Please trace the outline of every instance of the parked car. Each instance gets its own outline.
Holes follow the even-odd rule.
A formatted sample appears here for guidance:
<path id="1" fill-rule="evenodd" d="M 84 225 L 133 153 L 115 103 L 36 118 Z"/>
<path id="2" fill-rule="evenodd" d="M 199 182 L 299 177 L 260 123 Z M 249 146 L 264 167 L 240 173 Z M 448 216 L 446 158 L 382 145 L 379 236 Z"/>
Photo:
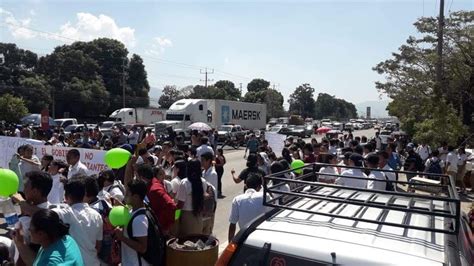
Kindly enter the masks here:
<path id="1" fill-rule="evenodd" d="M 62 119 L 56 119 L 53 121 L 57 124 L 55 125 L 63 128 L 66 128 L 67 126 L 72 125 L 78 124 L 77 119 L 73 118 L 64 118 Z"/>
<path id="2" fill-rule="evenodd" d="M 249 222 L 230 242 L 217 261 L 216 266 L 253 265 L 385 265 L 389 264 L 404 265 L 456 265 L 465 266 L 474 264 L 473 235 L 469 225 L 467 215 L 459 209 L 460 201 L 455 184 L 448 182 L 442 189 L 447 193 L 430 195 L 414 192 L 371 190 L 349 186 L 321 183 L 301 189 L 301 185 L 309 185 L 300 179 L 279 179 L 276 186 L 275 180 L 287 171 L 264 177 L 263 185 L 263 204 L 269 208 L 267 212 Z M 308 177 L 317 176 L 317 164 L 306 167 Z M 290 191 L 285 192 L 277 187 L 284 185 L 290 187 Z M 395 188 L 400 181 L 390 181 Z M 395 174 L 404 174 L 397 170 Z"/>
<path id="3" fill-rule="evenodd" d="M 105 122 L 101 122 L 97 125 L 99 126 L 99 130 L 105 135 L 110 137 L 112 135 L 112 131 L 114 127 L 121 127 L 125 125 L 125 123 L 124 122 L 108 121 L 103 121 Z"/>
<path id="4" fill-rule="evenodd" d="M 219 127 L 218 128 L 218 143 L 222 143 L 226 141 L 229 138 L 235 138 L 236 141 L 242 143 L 240 144 L 244 144 L 247 131 L 242 129 L 243 128 L 239 125 L 223 125 Z"/>
<path id="5" fill-rule="evenodd" d="M 284 127 L 273 130 L 271 131 L 276 133 L 281 134 L 288 136 L 296 136 L 304 138 L 306 135 L 306 131 L 304 126 L 298 126 L 294 127 Z"/>
<path id="6" fill-rule="evenodd" d="M 75 133 L 81 133 L 81 136 L 84 129 L 84 124 L 73 124 L 75 125 L 70 125 L 65 128 L 64 131 L 65 134 L 68 135 Z M 89 129 L 93 129 L 98 125 L 94 124 L 87 124 L 87 128 Z"/>
<path id="7" fill-rule="evenodd" d="M 26 125 L 32 125 L 36 127 L 42 126 L 41 125 L 41 114 L 29 114 L 20 119 L 21 124 Z M 49 126 L 56 126 L 56 124 L 52 118 L 50 117 L 48 118 L 49 122 Z"/>

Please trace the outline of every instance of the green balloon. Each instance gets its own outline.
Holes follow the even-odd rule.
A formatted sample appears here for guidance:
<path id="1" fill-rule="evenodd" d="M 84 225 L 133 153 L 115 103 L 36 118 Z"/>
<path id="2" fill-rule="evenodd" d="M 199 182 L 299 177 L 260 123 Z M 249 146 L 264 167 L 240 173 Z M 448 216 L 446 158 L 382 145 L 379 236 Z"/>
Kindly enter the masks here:
<path id="1" fill-rule="evenodd" d="M 181 209 L 176 209 L 175 214 L 175 220 L 178 220 L 181 216 Z"/>
<path id="2" fill-rule="evenodd" d="M 130 214 L 129 209 L 123 206 L 116 206 L 111 209 L 109 213 L 109 217 L 110 223 L 114 226 L 126 226 L 130 220 L 131 219 L 131 215 Z"/>
<path id="3" fill-rule="evenodd" d="M 7 197 L 8 197 L 17 192 L 19 187 L 19 181 L 18 177 L 15 172 L 14 172 L 9 169 L 0 169 L 0 196 Z"/>
<path id="4" fill-rule="evenodd" d="M 124 149 L 120 148 L 115 148 L 106 152 L 104 159 L 108 167 L 112 169 L 117 169 L 121 168 L 126 165 L 131 156 L 130 152 Z"/>
<path id="5" fill-rule="evenodd" d="M 304 162 L 301 160 L 295 160 L 293 161 L 292 161 L 291 165 L 291 169 L 293 169 L 295 173 L 300 174 L 304 173 L 303 172 L 303 169 L 300 168 L 304 166 Z M 299 168 L 301 169 L 298 169 Z"/>

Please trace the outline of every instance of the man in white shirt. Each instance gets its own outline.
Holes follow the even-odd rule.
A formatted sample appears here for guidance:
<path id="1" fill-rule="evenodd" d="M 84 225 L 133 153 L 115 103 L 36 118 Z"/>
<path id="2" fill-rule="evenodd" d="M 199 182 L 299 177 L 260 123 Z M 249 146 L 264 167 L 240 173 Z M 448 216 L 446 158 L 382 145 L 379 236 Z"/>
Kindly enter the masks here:
<path id="1" fill-rule="evenodd" d="M 79 150 L 75 149 L 70 149 L 72 150 L 69 150 L 66 156 L 66 160 L 69 165 L 69 169 L 67 178 L 69 179 L 77 175 L 82 175 L 87 176 L 89 172 L 88 168 L 80 161 L 80 154 Z"/>
<path id="2" fill-rule="evenodd" d="M 245 183 L 247 188 L 244 194 L 238 195 L 233 199 L 231 213 L 229 218 L 228 241 L 231 242 L 235 234 L 236 230 L 236 224 L 238 223 L 240 230 L 245 229 L 248 224 L 255 218 L 269 210 L 269 208 L 263 205 L 263 192 L 260 191 L 262 184 L 262 180 L 261 176 L 257 174 L 252 173 L 246 178 Z"/>
<path id="3" fill-rule="evenodd" d="M 423 161 L 424 162 L 428 159 L 431 153 L 431 149 L 429 145 L 426 145 L 426 143 L 420 143 L 422 144 L 418 146 L 416 150 L 416 154 L 417 152 L 418 154 Z"/>
<path id="4" fill-rule="evenodd" d="M 366 174 L 360 169 L 349 168 L 342 172 L 340 177 L 336 179 L 336 184 L 349 187 L 363 188 L 367 188 L 367 178 Z M 349 157 L 349 166 L 363 167 L 363 158 L 360 154 L 354 153 Z M 351 177 L 361 177 L 359 178 L 349 178 Z"/>
<path id="5" fill-rule="evenodd" d="M 197 159 L 200 160 L 201 160 L 202 153 L 203 154 L 207 152 L 210 152 L 213 156 L 214 154 L 214 150 L 208 144 L 208 138 L 205 136 L 201 138 L 201 147 L 200 145 L 197 149 Z"/>
<path id="6" fill-rule="evenodd" d="M 375 170 L 370 170 L 370 173 L 368 177 L 369 179 L 367 183 L 367 187 L 368 189 L 381 190 L 386 190 L 387 184 L 387 182 L 383 182 L 389 178 L 385 176 L 383 172 Z M 367 168 L 377 169 L 379 165 L 379 156 L 375 153 L 369 153 L 366 158 Z"/>
<path id="7" fill-rule="evenodd" d="M 142 257 L 138 257 L 138 253 L 142 254 L 146 253 L 147 249 L 152 248 L 147 246 L 148 240 L 148 233 L 149 221 L 146 215 L 138 212 L 145 212 L 144 200 L 147 193 L 147 184 L 142 180 L 135 179 L 127 184 L 126 197 L 127 204 L 131 205 L 132 207 L 131 217 L 134 217 L 125 228 L 117 228 L 115 231 L 115 235 L 118 240 L 122 242 L 121 247 L 121 264 L 125 266 L 144 266 L 151 265 Z M 131 227 L 132 236 L 128 236 L 129 226 Z"/>
<path id="8" fill-rule="evenodd" d="M 21 210 L 26 216 L 20 217 L 20 222 L 22 226 L 23 235 L 26 243 L 28 244 L 28 248 L 22 253 L 21 260 L 27 265 L 31 265 L 33 262 L 39 249 L 39 245 L 30 244 L 30 225 L 31 217 L 35 211 L 42 209 L 46 209 L 50 207 L 50 203 L 48 202 L 47 197 L 52 187 L 53 182 L 51 176 L 47 173 L 39 171 L 32 171 L 27 174 L 27 180 L 24 191 L 25 195 L 25 199 L 19 194 L 15 194 L 12 198 L 13 201 L 19 203 Z"/>
<path id="9" fill-rule="evenodd" d="M 443 142 L 441 147 L 439 149 L 438 147 L 439 155 L 439 159 L 440 159 L 445 162 L 447 161 L 447 154 L 449 153 L 448 148 L 448 144 L 445 142 Z"/>
<path id="10" fill-rule="evenodd" d="M 454 181 L 456 179 L 458 167 L 458 156 L 455 151 L 453 146 L 448 146 L 448 153 L 446 159 L 445 169 L 445 173 L 452 177 Z"/>
<path id="11" fill-rule="evenodd" d="M 139 132 L 138 132 L 136 127 L 132 127 L 132 128 L 129 134 L 128 135 L 128 143 L 134 145 L 136 145 L 138 142 L 139 136 Z"/>
<path id="12" fill-rule="evenodd" d="M 39 171 L 40 169 L 41 163 L 39 159 L 36 155 L 32 154 L 34 153 L 34 148 L 32 145 L 28 144 L 26 146 L 25 144 L 23 151 L 23 155 L 19 157 L 20 161 L 19 164 L 19 168 L 21 175 L 22 173 L 22 178 L 23 184 L 26 184 L 27 180 L 27 173 L 31 172 L 32 171 Z"/>
<path id="13" fill-rule="evenodd" d="M 381 151 L 382 149 L 382 140 L 380 136 L 379 137 L 380 133 L 381 132 L 377 132 L 376 131 L 375 136 L 374 140 L 375 138 L 376 147 L 375 147 L 377 151 Z"/>
<path id="14" fill-rule="evenodd" d="M 87 203 L 83 203 L 85 192 L 84 176 L 77 176 L 68 180 L 67 184 L 64 186 L 65 192 L 65 198 L 67 203 L 51 209 L 57 213 L 64 223 L 66 223 L 70 225 L 69 233 L 77 243 L 80 249 L 84 263 L 84 265 L 101 265 L 97 254 L 100 250 L 103 237 L 103 223 L 101 215 L 95 210 L 90 207 Z"/>
<path id="15" fill-rule="evenodd" d="M 387 170 L 391 171 L 393 170 L 388 164 L 389 155 L 388 152 L 384 151 L 380 151 L 379 153 L 378 151 L 379 159 L 379 168 L 383 170 Z M 397 181 L 397 177 L 395 173 L 393 172 L 384 172 L 384 173 L 390 181 Z"/>

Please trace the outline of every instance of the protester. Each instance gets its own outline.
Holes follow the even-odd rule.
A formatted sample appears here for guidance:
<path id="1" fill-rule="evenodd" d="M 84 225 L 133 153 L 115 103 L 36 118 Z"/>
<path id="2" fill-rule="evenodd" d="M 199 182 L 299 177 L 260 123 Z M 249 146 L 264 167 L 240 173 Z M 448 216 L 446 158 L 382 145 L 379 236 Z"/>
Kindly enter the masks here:
<path id="1" fill-rule="evenodd" d="M 229 221 L 228 237 L 228 241 L 231 242 L 235 234 L 236 230 L 236 224 L 240 225 L 239 226 L 240 230 L 244 230 L 253 219 L 269 210 L 269 208 L 263 205 L 263 199 L 264 195 L 261 191 L 262 183 L 262 179 L 260 175 L 253 173 L 248 176 L 245 182 L 247 189 L 244 193 L 235 197 L 232 202 L 232 206 Z"/>
<path id="2" fill-rule="evenodd" d="M 19 166 L 20 173 L 22 174 L 22 182 L 24 185 L 27 181 L 27 179 L 26 174 L 32 171 L 39 171 L 40 169 L 41 163 L 37 156 L 33 154 L 34 150 L 33 146 L 28 144 L 24 146 L 23 151 L 23 155 L 19 157 L 20 161 Z"/>
<path id="3" fill-rule="evenodd" d="M 218 187 L 218 175 L 213 165 L 214 154 L 207 152 L 201 155 L 201 163 L 203 170 L 203 178 L 215 188 Z M 215 197 L 217 198 L 217 189 Z"/>
<path id="4" fill-rule="evenodd" d="M 282 163 L 278 162 L 274 162 L 271 166 L 270 168 L 270 172 L 272 175 L 272 177 L 285 179 L 286 178 L 285 174 L 281 174 L 281 172 L 286 171 L 285 167 Z M 289 184 L 279 180 L 272 180 L 268 185 L 268 187 L 273 187 L 274 190 L 282 192 L 290 192 L 290 188 Z M 273 193 L 272 197 L 275 198 L 282 196 L 278 201 L 279 204 L 282 204 L 286 202 L 287 196 L 283 194 L 277 193 Z M 256 173 L 252 173 L 253 176 Z M 258 172 L 256 175 L 259 176 Z M 259 178 L 263 178 L 262 176 Z"/>
<path id="5" fill-rule="evenodd" d="M 332 164 L 330 165 L 321 167 L 319 171 L 318 178 L 318 182 L 329 183 L 335 183 L 335 182 L 338 177 L 339 172 L 338 172 L 336 167 L 331 165 L 336 165 L 337 163 L 336 156 L 332 154 L 320 154 L 320 162 L 326 164 Z M 328 175 L 325 174 L 330 174 Z"/>
<path id="6" fill-rule="evenodd" d="M 375 135 L 374 139 L 376 144 L 375 147 L 377 151 L 381 151 L 382 149 L 382 140 L 380 136 L 380 132 L 376 132 Z"/>
<path id="7" fill-rule="evenodd" d="M 136 172 L 139 179 L 146 183 L 146 200 L 156 216 L 156 220 L 158 221 L 161 226 L 162 230 L 167 234 L 173 225 L 175 221 L 175 217 L 176 205 L 172 197 L 167 193 L 164 185 L 162 181 L 153 176 L 153 170 L 151 166 L 142 164 L 138 166 Z"/>
<path id="8" fill-rule="evenodd" d="M 201 234 L 203 229 L 203 219 L 202 214 L 204 198 L 204 194 L 207 189 L 207 185 L 206 180 L 202 178 L 201 165 L 198 160 L 193 160 L 188 163 L 188 171 L 187 178 L 181 181 L 176 197 L 178 202 L 177 206 L 181 211 L 181 216 L 179 220 L 180 223 L 178 236 L 184 236 L 192 234 Z"/>
<path id="9" fill-rule="evenodd" d="M 424 172 L 430 174 L 435 174 L 439 175 L 443 174 L 444 164 L 444 163 L 439 157 L 439 152 L 438 150 L 434 150 L 431 155 L 431 156 L 425 163 L 425 168 Z M 440 176 L 428 175 L 426 176 L 430 179 L 436 180 L 440 180 Z"/>
<path id="10" fill-rule="evenodd" d="M 89 171 L 87 167 L 80 161 L 80 154 L 79 150 L 75 149 L 72 149 L 68 151 L 66 156 L 66 160 L 69 165 L 69 169 L 67 178 L 69 179 L 75 176 L 80 176 L 78 175 L 87 176 L 89 172 Z"/>
<path id="11" fill-rule="evenodd" d="M 218 148 L 216 153 L 215 162 L 215 169 L 217 173 L 218 177 L 217 190 L 218 194 L 218 198 L 223 198 L 225 197 L 222 192 L 222 177 L 224 173 L 224 166 L 226 163 L 226 159 L 224 155 L 223 150 L 222 148 Z"/>
<path id="12" fill-rule="evenodd" d="M 377 153 L 379 156 L 379 168 L 383 170 L 387 170 L 384 173 L 387 177 L 389 181 L 396 181 L 398 180 L 397 176 L 394 172 L 390 172 L 394 170 L 388 165 L 388 160 L 390 155 L 385 151 L 380 151 Z"/>
<path id="13" fill-rule="evenodd" d="M 360 188 L 367 188 L 367 177 L 365 173 L 361 169 L 355 168 L 349 168 L 342 172 L 340 177 L 336 179 L 335 183 L 341 185 L 349 187 Z M 349 157 L 349 166 L 354 167 L 363 167 L 363 158 L 360 154 L 354 153 Z M 349 178 L 351 177 L 357 177 L 355 178 Z"/>
<path id="14" fill-rule="evenodd" d="M 18 191 L 23 192 L 24 185 L 23 176 L 20 169 L 20 165 L 21 161 L 20 159 L 23 155 L 24 156 L 25 145 L 22 145 L 17 148 L 17 153 L 13 155 L 9 163 L 9 169 L 13 171 L 17 176 L 19 179 L 19 186 Z"/>
<path id="15" fill-rule="evenodd" d="M 312 163 L 316 162 L 316 158 L 314 154 L 313 145 L 309 143 L 308 143 L 304 145 L 303 150 L 303 161 L 306 163 Z"/>
<path id="16" fill-rule="evenodd" d="M 387 163 L 388 163 L 389 167 L 395 170 L 399 170 L 401 167 L 401 161 L 400 157 L 396 151 L 396 144 L 392 143 L 388 145 L 387 144 L 386 150 L 389 156 Z"/>
<path id="17" fill-rule="evenodd" d="M 452 178 L 452 180 L 456 180 L 458 169 L 458 162 L 459 160 L 458 155 L 457 155 L 453 146 L 448 146 L 448 153 L 446 157 L 446 161 L 445 168 L 444 172 Z"/>
<path id="18" fill-rule="evenodd" d="M 383 181 L 388 181 L 388 177 L 385 176 L 383 172 L 376 170 L 379 166 L 379 156 L 375 153 L 371 153 L 369 154 L 368 154 L 365 160 L 366 164 L 366 168 L 370 169 L 370 173 L 368 176 L 367 187 L 368 189 L 379 190 L 386 190 L 387 186 L 387 182 Z"/>
<path id="19" fill-rule="evenodd" d="M 69 226 L 62 221 L 56 212 L 48 209 L 44 209 L 35 213 L 32 218 L 29 230 L 31 234 L 31 242 L 41 246 L 31 265 L 35 266 L 52 265 L 68 265 L 73 266 L 96 265 L 100 264 L 88 264 L 83 261 L 79 247 L 74 238 L 69 235 L 68 236 Z M 20 254 L 23 255 L 27 252 L 28 246 L 25 242 L 20 229 L 15 230 L 13 238 Z"/>
<path id="20" fill-rule="evenodd" d="M 128 235 L 128 230 L 119 227 L 115 229 L 115 237 L 122 243 L 121 248 L 122 265 L 127 266 L 136 266 L 140 265 L 142 266 L 151 265 L 142 257 L 137 254 L 144 254 L 149 249 L 154 247 L 148 247 L 148 227 L 151 226 L 145 214 L 134 215 L 145 210 L 144 200 L 147 193 L 147 184 L 142 180 L 132 180 L 127 184 L 126 195 L 126 202 L 132 207 L 131 216 L 135 218 L 129 222 L 130 224 L 126 227 L 131 226 L 132 235 Z"/>
<path id="21" fill-rule="evenodd" d="M 416 152 L 420 157 L 424 164 L 429 157 L 432 152 L 430 146 L 428 145 L 424 142 L 423 142 L 416 148 Z"/>
<path id="22" fill-rule="evenodd" d="M 244 154 L 244 158 L 246 158 L 248 152 L 250 156 L 250 154 L 254 154 L 258 152 L 259 143 L 255 135 L 255 134 L 252 133 L 250 136 L 250 138 L 247 143 L 246 146 L 246 148 Z"/>
<path id="23" fill-rule="evenodd" d="M 458 171 L 456 177 L 457 182 L 460 186 L 460 193 L 465 195 L 466 191 L 466 186 L 464 182 L 464 178 L 466 171 L 466 164 L 469 159 L 470 154 L 466 153 L 465 148 L 463 147 L 459 147 L 458 152 L 458 166 L 457 164 Z"/>
<path id="24" fill-rule="evenodd" d="M 235 176 L 235 170 L 233 169 L 231 170 L 231 174 L 233 179 L 235 183 L 239 183 L 243 181 L 247 178 L 250 173 L 257 173 L 261 175 L 262 177 L 265 176 L 265 172 L 264 172 L 258 168 L 257 161 L 257 155 L 252 153 L 248 155 L 246 167 L 247 166 L 248 167 L 243 170 L 242 170 L 238 177 Z"/>
<path id="25" fill-rule="evenodd" d="M 118 180 L 117 180 L 113 170 L 105 170 L 100 172 L 98 178 L 98 183 L 101 190 L 99 193 L 99 197 L 107 200 L 113 205 L 117 205 L 123 202 L 125 197 L 124 188 L 122 183 Z"/>
<path id="26" fill-rule="evenodd" d="M 68 166 L 65 162 L 58 160 L 53 160 L 49 167 L 48 172 L 51 176 L 53 182 L 51 190 L 48 196 L 48 201 L 52 204 L 58 204 L 63 203 L 64 199 L 64 182 L 67 177 L 67 172 Z M 66 173 L 63 172 L 66 171 Z"/>
<path id="27" fill-rule="evenodd" d="M 404 167 L 404 171 L 409 171 L 414 173 L 406 173 L 407 179 L 407 181 L 410 181 L 410 179 L 417 175 L 413 172 L 424 171 L 424 167 L 423 162 L 419 155 L 415 152 L 413 143 L 409 143 L 407 146 L 408 154 L 407 158 L 405 160 Z"/>
<path id="28" fill-rule="evenodd" d="M 137 145 L 139 140 L 139 133 L 136 127 L 132 127 L 130 132 L 127 137 L 127 143 L 133 145 Z"/>
<path id="29" fill-rule="evenodd" d="M 212 147 L 208 145 L 208 138 L 205 136 L 201 138 L 201 146 L 200 146 L 196 149 L 197 153 L 197 159 L 200 160 L 202 155 L 209 152 L 210 153 L 213 155 L 214 155 L 214 151 Z"/>
<path id="30" fill-rule="evenodd" d="M 53 157 L 53 156 L 49 154 L 45 154 L 41 159 L 41 171 L 48 172 L 49 167 L 54 158 Z"/>
<path id="31" fill-rule="evenodd" d="M 146 134 L 144 138 L 143 143 L 145 144 L 147 149 L 152 147 L 154 146 L 156 141 L 156 137 L 154 133 L 153 133 L 151 129 L 146 129 Z"/>

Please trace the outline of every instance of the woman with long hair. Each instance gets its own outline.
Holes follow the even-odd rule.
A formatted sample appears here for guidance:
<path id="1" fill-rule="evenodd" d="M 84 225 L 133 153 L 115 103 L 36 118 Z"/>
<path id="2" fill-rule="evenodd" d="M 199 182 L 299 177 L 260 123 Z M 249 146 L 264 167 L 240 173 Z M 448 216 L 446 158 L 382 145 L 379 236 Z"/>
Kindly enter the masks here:
<path id="1" fill-rule="evenodd" d="M 32 243 L 37 244 L 41 246 L 32 264 L 33 266 L 50 265 L 61 265 L 82 266 L 84 264 L 80 250 L 76 242 L 72 237 L 68 235 L 69 229 L 69 225 L 63 223 L 56 212 L 48 209 L 42 209 L 35 213 L 32 217 L 29 230 Z M 20 255 L 26 254 L 28 247 L 24 240 L 21 232 L 23 228 L 20 228 L 14 231 L 14 238 L 15 244 L 19 251 Z"/>
<path id="2" fill-rule="evenodd" d="M 176 197 L 178 203 L 177 206 L 181 211 L 179 230 L 178 236 L 184 236 L 192 234 L 201 234 L 203 229 L 203 218 L 202 213 L 204 201 L 204 193 L 207 188 L 207 183 L 202 177 L 201 163 L 197 160 L 190 160 L 187 165 L 187 177 L 182 180 L 179 186 Z"/>
<path id="3" fill-rule="evenodd" d="M 222 177 L 224 173 L 224 166 L 226 163 L 226 159 L 224 155 L 223 150 L 222 148 L 219 148 L 215 151 L 217 151 L 215 161 L 215 169 L 217 173 L 218 177 L 218 196 L 219 198 L 223 198 L 224 197 L 222 193 Z"/>
<path id="4" fill-rule="evenodd" d="M 53 156 L 49 154 L 46 154 L 42 157 L 41 162 L 41 171 L 48 172 L 50 164 L 54 160 Z"/>
<path id="5" fill-rule="evenodd" d="M 173 169 L 171 184 L 172 189 L 171 194 L 171 195 L 175 200 L 176 198 L 177 192 L 182 180 L 186 178 L 187 176 L 187 162 L 184 160 L 179 160 L 175 162 Z"/>

